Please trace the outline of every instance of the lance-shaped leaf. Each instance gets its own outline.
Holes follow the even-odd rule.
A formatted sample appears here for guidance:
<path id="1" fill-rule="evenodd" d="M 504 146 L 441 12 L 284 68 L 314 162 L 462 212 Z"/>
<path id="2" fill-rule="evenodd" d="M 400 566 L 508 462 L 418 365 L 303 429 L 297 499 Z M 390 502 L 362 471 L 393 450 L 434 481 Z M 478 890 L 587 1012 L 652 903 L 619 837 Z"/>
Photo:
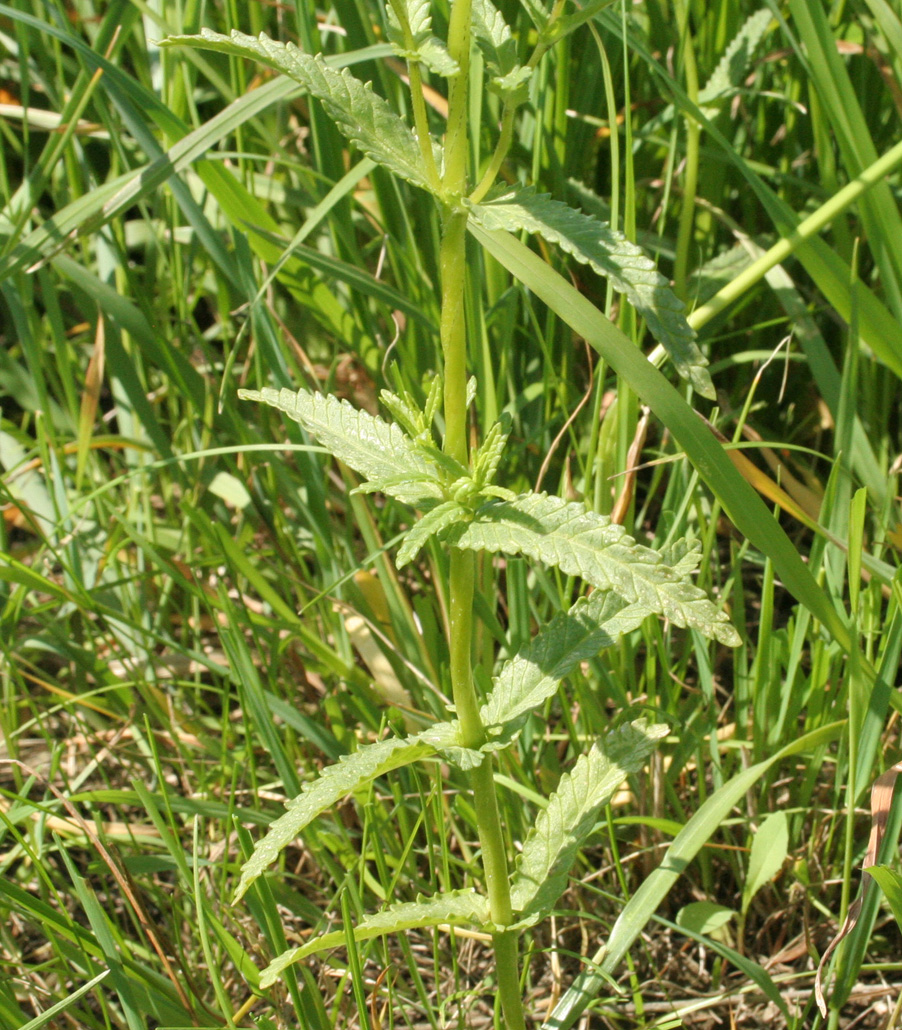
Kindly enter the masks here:
<path id="1" fill-rule="evenodd" d="M 592 831 L 600 811 L 629 774 L 640 770 L 658 742 L 669 731 L 665 725 L 647 726 L 643 720 L 638 720 L 609 734 L 578 759 L 572 771 L 561 778 L 558 788 L 536 820 L 524 843 L 512 884 L 511 893 L 514 911 L 521 914 L 516 926 L 528 926 L 547 914 L 563 892 L 578 849 Z"/>
<path id="2" fill-rule="evenodd" d="M 600 650 L 613 645 L 621 636 L 637 627 L 650 612 L 640 604 L 631 604 L 617 593 L 597 591 L 589 598 L 580 599 L 568 612 L 558 614 L 530 643 L 504 665 L 495 679 L 493 688 L 481 710 L 481 719 L 491 740 L 508 744 L 518 729 L 522 716 L 538 707 L 555 692 L 560 681 L 570 674 L 580 663 L 596 656 Z"/>
<path id="3" fill-rule="evenodd" d="M 435 754 L 437 749 L 417 735 L 409 738 L 392 738 L 364 746 L 354 753 L 343 757 L 335 764 L 325 768 L 318 778 L 305 785 L 301 793 L 288 804 L 287 811 L 270 825 L 266 834 L 243 867 L 234 900 L 240 899 L 250 886 L 277 857 L 281 850 L 297 838 L 302 831 L 318 816 L 345 797 L 383 774 Z"/>
<path id="4" fill-rule="evenodd" d="M 353 938 L 357 943 L 382 935 L 405 932 L 412 929 L 444 925 L 481 928 L 489 922 L 490 914 L 487 899 L 470 888 L 428 897 L 420 896 L 416 901 L 392 905 L 380 913 L 366 917 L 353 928 Z M 300 947 L 292 949 L 278 956 L 261 974 L 260 986 L 265 989 L 275 983 L 285 968 L 291 964 L 318 952 L 345 945 L 348 934 L 343 930 L 325 934 Z"/>
<path id="5" fill-rule="evenodd" d="M 399 569 L 414 559 L 430 537 L 437 535 L 447 528 L 467 519 L 470 513 L 465 507 L 456 501 L 452 500 L 438 505 L 419 519 L 407 533 L 397 555 L 396 565 Z"/>
<path id="6" fill-rule="evenodd" d="M 472 0 L 473 33 L 484 59 L 488 75 L 490 89 L 498 93 L 508 102 L 522 102 L 526 97 L 526 88 L 532 75 L 532 69 L 518 65 L 517 45 L 503 16 L 490 0 Z"/>
<path id="7" fill-rule="evenodd" d="M 449 54 L 445 45 L 432 34 L 430 0 L 390 0 L 387 6 L 388 38 L 397 55 L 409 61 L 422 62 L 437 74 L 449 78 L 459 74 L 459 65 Z M 405 31 L 405 27 L 409 32 L 409 37 Z M 397 10 L 401 12 L 400 19 Z"/>
<path id="8" fill-rule="evenodd" d="M 392 110 L 385 100 L 345 69 L 339 72 L 329 67 L 321 57 L 304 53 L 293 44 L 274 41 L 262 34 L 257 38 L 234 30 L 227 36 L 204 29 L 199 35 L 170 37 L 160 42 L 161 46 L 183 45 L 201 49 L 207 49 L 256 60 L 288 76 L 320 100 L 340 131 L 369 157 L 401 177 L 423 188 L 430 188 L 419 149 L 411 129 Z"/>
<path id="9" fill-rule="evenodd" d="M 695 342 L 695 333 L 686 320 L 683 306 L 653 262 L 640 248 L 611 226 L 529 187 L 513 189 L 471 207 L 471 217 L 487 230 L 525 231 L 539 234 L 607 278 L 615 289 L 626 296 L 645 321 L 655 338 L 666 348 L 679 374 L 691 382 L 694 388 L 706 397 L 715 398 L 715 391 L 706 367 L 707 361 Z"/>
<path id="10" fill-rule="evenodd" d="M 775 18 L 768 7 L 763 7 L 749 17 L 729 44 L 714 71 L 699 94 L 697 102 L 699 108 L 706 117 L 713 120 L 728 100 L 737 93 L 752 64 L 754 54 Z M 670 103 L 655 119 L 664 124 L 675 116 L 676 108 Z"/>
<path id="11" fill-rule="evenodd" d="M 753 55 L 774 19 L 773 13 L 766 6 L 750 16 L 728 46 L 716 68 L 698 97 L 698 105 L 709 119 L 716 115 L 718 107 L 741 85 L 750 65 Z"/>
<path id="12" fill-rule="evenodd" d="M 376 481 L 383 492 L 415 507 L 432 507 L 444 498 L 438 469 L 398 426 L 388 423 L 331 396 L 299 390 L 265 388 L 260 391 L 239 390 L 239 398 L 264 402 L 280 410 L 299 423 L 338 459 L 368 479 Z"/>
<path id="13" fill-rule="evenodd" d="M 658 552 L 638 544 L 609 518 L 587 510 L 583 505 L 542 494 L 527 494 L 510 501 L 487 504 L 480 508 L 469 523 L 452 529 L 445 538 L 450 544 L 461 548 L 527 556 L 575 575 L 604 590 L 613 590 L 629 602 L 642 604 L 647 611 L 662 614 L 680 626 L 689 627 L 734 647 L 741 641 L 725 613 L 716 608 L 704 592 L 666 565 Z"/>
<path id="14" fill-rule="evenodd" d="M 478 485 L 482 487 L 493 482 L 511 431 L 512 422 L 508 413 L 503 413 L 499 421 L 492 425 L 487 434 L 485 439 L 476 451 L 473 457 L 474 477 Z"/>

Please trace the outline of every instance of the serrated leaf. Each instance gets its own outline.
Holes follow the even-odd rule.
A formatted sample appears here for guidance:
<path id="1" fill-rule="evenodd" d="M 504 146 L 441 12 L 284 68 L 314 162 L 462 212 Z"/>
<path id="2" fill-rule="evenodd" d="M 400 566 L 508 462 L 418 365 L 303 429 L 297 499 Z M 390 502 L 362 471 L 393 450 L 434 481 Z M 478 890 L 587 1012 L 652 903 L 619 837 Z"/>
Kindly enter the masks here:
<path id="1" fill-rule="evenodd" d="M 419 519 L 407 533 L 397 555 L 396 565 L 399 569 L 415 558 L 419 551 L 431 536 L 440 535 L 443 530 L 464 520 L 469 516 L 469 511 L 456 501 L 452 500 L 438 505 Z"/>
<path id="2" fill-rule="evenodd" d="M 436 416 L 441 407 L 443 399 L 443 381 L 441 376 L 432 376 L 428 391 L 423 413 L 425 424 L 431 429 Z"/>
<path id="3" fill-rule="evenodd" d="M 459 75 L 459 64 L 450 56 L 445 45 L 432 34 L 430 0 L 391 0 L 387 6 L 388 38 L 398 56 L 410 61 L 421 61 L 437 74 L 449 78 Z M 402 9 L 402 17 L 411 36 L 407 36 L 396 11 L 396 6 Z"/>
<path id="4" fill-rule="evenodd" d="M 430 897 L 421 896 L 414 902 L 401 903 L 390 906 L 382 912 L 366 917 L 353 929 L 354 940 L 358 943 L 375 937 L 414 929 L 448 924 L 452 926 L 483 927 L 490 921 L 488 899 L 469 888 Z M 347 934 L 342 930 L 323 935 L 300 947 L 289 950 L 276 958 L 261 974 L 260 987 L 266 988 L 274 984 L 286 967 L 313 954 L 346 944 Z"/>
<path id="5" fill-rule="evenodd" d="M 537 819 L 524 842 L 511 887 L 512 906 L 526 924 L 548 913 L 563 892 L 578 849 L 594 827 L 600 810 L 610 799 L 629 774 L 639 770 L 669 728 L 662 725 L 647 726 L 643 720 L 638 720 L 609 734 L 578 759 L 572 771 L 562 777 L 557 790 Z"/>
<path id="6" fill-rule="evenodd" d="M 294 44 L 274 41 L 262 34 L 257 38 L 234 30 L 227 36 L 204 29 L 199 35 L 170 37 L 160 42 L 161 46 L 189 46 L 253 59 L 287 75 L 320 100 L 340 131 L 366 155 L 401 177 L 421 187 L 429 189 L 428 179 L 414 133 L 391 109 L 385 100 L 345 69 L 337 71 L 327 66 L 321 57 L 303 53 Z"/>
<path id="7" fill-rule="evenodd" d="M 496 77 L 490 80 L 489 89 L 497 93 L 508 103 L 521 104 L 528 98 L 528 86 L 533 74 L 533 69 L 523 66 L 517 66 L 505 75 Z"/>
<path id="8" fill-rule="evenodd" d="M 488 504 L 478 509 L 471 522 L 451 531 L 445 538 L 455 547 L 514 555 L 521 554 L 580 577 L 603 590 L 613 590 L 626 600 L 644 606 L 646 614 L 660 613 L 680 626 L 692 628 L 731 646 L 739 645 L 740 638 L 726 615 L 709 600 L 703 591 L 673 571 L 657 552 L 636 543 L 621 526 L 581 505 L 543 494 L 526 494 L 514 500 Z"/>
<path id="9" fill-rule="evenodd" d="M 518 64 L 517 44 L 503 16 L 490 0 L 473 0 L 472 11 L 474 38 L 482 54 L 488 75 L 488 88 L 500 94 L 507 103 L 520 103 L 526 98 L 527 92 L 526 88 L 534 70 Z"/>
<path id="10" fill-rule="evenodd" d="M 754 895 L 779 872 L 788 854 L 788 824 L 785 812 L 779 811 L 769 815 L 761 824 L 753 839 L 750 853 L 748 873 L 742 896 L 742 910 L 746 911 Z"/>
<path id="11" fill-rule="evenodd" d="M 380 400 L 384 406 L 390 413 L 394 419 L 411 438 L 415 437 L 422 431 L 421 414 L 415 406 L 406 391 L 402 395 L 383 389 L 380 393 Z"/>
<path id="12" fill-rule="evenodd" d="M 684 538 L 680 538 L 669 545 L 659 549 L 662 561 L 671 568 L 674 574 L 682 578 L 692 575 L 697 570 L 702 554 L 699 541 L 689 542 Z"/>
<path id="13" fill-rule="evenodd" d="M 703 89 L 699 94 L 697 103 L 707 117 L 711 118 L 716 115 L 719 104 L 731 94 L 741 83 L 751 62 L 751 58 L 767 31 L 774 18 L 772 12 L 765 7 L 750 16 L 728 46 L 716 68 Z"/>
<path id="14" fill-rule="evenodd" d="M 302 389 L 298 390 L 264 388 L 260 391 L 239 390 L 238 394 L 241 399 L 261 401 L 280 410 L 299 423 L 341 461 L 368 479 L 380 481 L 380 487 L 385 493 L 415 507 L 430 507 L 444 499 L 439 470 L 399 428 L 352 406 L 346 401 Z"/>
<path id="15" fill-rule="evenodd" d="M 481 719 L 490 737 L 508 742 L 517 730 L 520 717 L 538 707 L 556 691 L 558 683 L 572 672 L 582 662 L 592 658 L 603 648 L 611 646 L 626 633 L 640 625 L 648 613 L 641 605 L 631 604 L 616 593 L 597 591 L 589 598 L 580 599 L 568 612 L 559 614 L 523 649 L 504 665 L 495 679 L 493 688 L 480 712 Z"/>
<path id="16" fill-rule="evenodd" d="M 448 762 L 464 771 L 469 771 L 481 765 L 486 757 L 486 751 L 492 749 L 478 750 L 461 746 L 460 723 L 456 720 L 434 724 L 419 734 L 419 738 L 433 745 L 437 754 Z"/>
<path id="17" fill-rule="evenodd" d="M 436 754 L 436 748 L 418 736 L 406 738 L 392 738 L 364 746 L 354 753 L 343 757 L 335 764 L 326 767 L 316 779 L 305 785 L 301 793 L 288 803 L 287 811 L 272 823 L 263 839 L 257 844 L 252 855 L 244 865 L 234 899 L 239 900 L 251 885 L 277 857 L 281 850 L 297 838 L 314 819 L 350 793 L 355 791 L 385 773 Z"/>
<path id="18" fill-rule="evenodd" d="M 484 440 L 473 457 L 474 478 L 480 487 L 492 482 L 494 478 L 510 434 L 512 425 L 510 417 L 507 413 L 502 413 L 501 419 L 491 426 Z"/>
<path id="19" fill-rule="evenodd" d="M 488 71 L 494 75 L 505 75 L 517 66 L 517 44 L 504 17 L 491 0 L 472 0 L 472 26 L 474 38 L 482 54 Z"/>
<path id="20" fill-rule="evenodd" d="M 688 288 L 698 306 L 702 306 L 727 284 L 739 276 L 755 259 L 747 243 L 739 243 L 734 246 L 717 254 L 694 271 L 690 280 Z M 757 246 L 765 242 L 762 237 L 757 237 L 752 244 Z"/>
<path id="21" fill-rule="evenodd" d="M 649 257 L 615 228 L 544 194 L 538 194 L 532 187 L 512 189 L 470 208 L 472 218 L 485 229 L 537 233 L 607 278 L 615 290 L 625 295 L 646 322 L 650 331 L 669 353 L 678 373 L 689 381 L 700 394 L 713 399 L 716 394 L 706 367 L 707 361 L 695 342 L 695 333 L 686 320 L 684 307 Z"/>

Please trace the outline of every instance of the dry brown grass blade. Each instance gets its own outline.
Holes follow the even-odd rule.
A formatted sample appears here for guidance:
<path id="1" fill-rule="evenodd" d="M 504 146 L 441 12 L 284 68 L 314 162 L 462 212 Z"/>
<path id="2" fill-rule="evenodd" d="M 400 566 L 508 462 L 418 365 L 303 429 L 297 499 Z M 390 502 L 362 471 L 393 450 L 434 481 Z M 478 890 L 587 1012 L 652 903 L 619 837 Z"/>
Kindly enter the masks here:
<path id="1" fill-rule="evenodd" d="M 625 480 L 611 513 L 611 523 L 623 524 L 625 520 L 633 497 L 640 458 L 646 439 L 650 415 L 650 409 L 643 406 L 641 416 L 637 424 L 633 440 L 630 445 L 626 460 Z"/>
<path id="2" fill-rule="evenodd" d="M 902 771 L 902 762 L 899 762 L 877 778 L 872 787 L 871 794 L 871 830 L 867 851 L 862 866 L 863 872 L 877 863 L 878 856 L 892 802 L 896 779 Z M 860 897 L 850 906 L 843 925 L 822 956 L 818 968 L 815 981 L 815 997 L 822 1016 L 826 1018 L 828 1013 L 823 990 L 823 971 L 830 956 L 842 941 L 853 929 L 857 922 L 863 902 L 868 892 L 874 888 L 873 878 L 866 877 Z"/>
<path id="3" fill-rule="evenodd" d="M 101 317 L 97 324 L 94 347 L 87 366 L 84 389 L 81 401 L 78 432 L 78 446 L 76 468 L 76 482 L 80 483 L 83 476 L 103 384 L 105 361 L 105 323 Z"/>

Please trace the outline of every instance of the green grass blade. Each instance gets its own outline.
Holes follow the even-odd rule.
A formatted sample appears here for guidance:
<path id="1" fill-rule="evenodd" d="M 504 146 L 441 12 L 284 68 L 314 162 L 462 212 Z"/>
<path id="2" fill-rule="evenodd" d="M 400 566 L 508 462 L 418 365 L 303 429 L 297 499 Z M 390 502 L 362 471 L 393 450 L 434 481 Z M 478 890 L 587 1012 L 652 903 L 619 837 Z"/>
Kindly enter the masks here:
<path id="1" fill-rule="evenodd" d="M 759 549 L 770 556 L 786 587 L 824 624 L 843 647 L 850 645 L 846 622 L 801 559 L 795 547 L 747 482 L 741 477 L 713 435 L 673 387 L 589 301 L 520 242 L 504 233 L 489 233 L 477 226 L 469 229 L 488 251 L 604 357 L 605 361 L 623 377 L 674 436 L 739 530 Z"/>
<path id="2" fill-rule="evenodd" d="M 66 998 L 50 1007 L 39 1016 L 20 1026 L 18 1030 L 37 1030 L 64 1013 L 72 1004 L 85 994 L 92 990 L 104 980 L 109 974 L 110 970 L 105 970 L 76 990 Z"/>
<path id="3" fill-rule="evenodd" d="M 788 745 L 771 757 L 741 772 L 708 798 L 698 809 L 670 845 L 660 867 L 647 877 L 623 909 L 609 936 L 606 946 L 596 960 L 607 975 L 616 970 L 629 948 L 641 932 L 665 896 L 702 847 L 713 835 L 736 804 L 771 767 L 785 758 L 818 746 L 838 737 L 844 728 L 845 723 L 835 723 L 809 733 Z M 582 974 L 561 999 L 553 1012 L 543 1025 L 543 1030 L 569 1030 L 606 980 L 599 973 L 587 972 Z"/>

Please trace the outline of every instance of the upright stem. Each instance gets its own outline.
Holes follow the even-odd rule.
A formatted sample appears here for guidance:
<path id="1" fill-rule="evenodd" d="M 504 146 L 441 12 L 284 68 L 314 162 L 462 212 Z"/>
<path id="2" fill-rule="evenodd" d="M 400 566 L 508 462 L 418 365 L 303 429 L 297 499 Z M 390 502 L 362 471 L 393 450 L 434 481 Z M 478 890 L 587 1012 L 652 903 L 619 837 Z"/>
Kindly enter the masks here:
<path id="1" fill-rule="evenodd" d="M 444 364 L 445 452 L 465 467 L 469 465 L 466 390 L 467 377 L 466 324 L 464 309 L 466 278 L 466 212 L 458 206 L 467 186 L 468 142 L 467 133 L 471 0 L 454 0 L 449 23 L 448 50 L 460 67 L 460 73 L 450 83 L 443 186 L 448 205 L 445 212 L 441 249 L 442 309 L 440 327 Z M 478 749 L 486 740 L 472 673 L 473 617 L 476 566 L 474 554 L 453 548 L 450 555 L 449 603 L 450 667 L 453 698 L 464 747 Z M 504 927 L 513 921 L 505 846 L 496 801 L 492 759 L 489 755 L 470 775 L 491 918 L 495 925 Z M 516 933 L 500 932 L 493 935 L 498 989 L 507 1029 L 526 1030 L 520 992 Z"/>

